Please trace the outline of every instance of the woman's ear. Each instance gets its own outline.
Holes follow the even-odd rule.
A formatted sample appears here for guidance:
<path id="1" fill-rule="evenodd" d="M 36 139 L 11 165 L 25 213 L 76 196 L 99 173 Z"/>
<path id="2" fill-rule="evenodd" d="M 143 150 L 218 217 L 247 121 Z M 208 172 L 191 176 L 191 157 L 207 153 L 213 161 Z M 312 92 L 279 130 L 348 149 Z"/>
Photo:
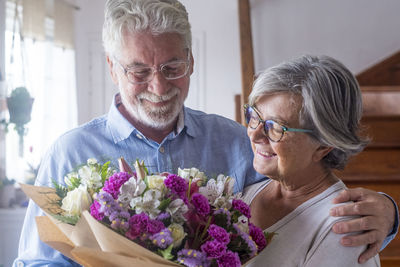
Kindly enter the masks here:
<path id="1" fill-rule="evenodd" d="M 118 77 L 114 69 L 114 65 L 112 60 L 109 56 L 108 54 L 106 57 L 106 59 L 108 64 L 111 77 L 113 82 L 117 85 L 118 85 Z"/>
<path id="2" fill-rule="evenodd" d="M 315 151 L 312 158 L 316 162 L 321 161 L 327 154 L 333 150 L 333 147 L 326 146 L 320 145 Z"/>

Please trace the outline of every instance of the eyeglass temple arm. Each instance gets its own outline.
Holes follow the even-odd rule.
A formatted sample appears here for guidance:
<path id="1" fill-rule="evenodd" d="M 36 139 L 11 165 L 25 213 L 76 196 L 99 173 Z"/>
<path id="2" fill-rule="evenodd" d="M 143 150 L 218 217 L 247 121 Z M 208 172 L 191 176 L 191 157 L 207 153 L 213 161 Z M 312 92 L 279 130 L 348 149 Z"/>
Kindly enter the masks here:
<path id="1" fill-rule="evenodd" d="M 298 132 L 313 132 L 312 130 L 304 129 L 290 128 L 285 128 L 285 131 Z"/>

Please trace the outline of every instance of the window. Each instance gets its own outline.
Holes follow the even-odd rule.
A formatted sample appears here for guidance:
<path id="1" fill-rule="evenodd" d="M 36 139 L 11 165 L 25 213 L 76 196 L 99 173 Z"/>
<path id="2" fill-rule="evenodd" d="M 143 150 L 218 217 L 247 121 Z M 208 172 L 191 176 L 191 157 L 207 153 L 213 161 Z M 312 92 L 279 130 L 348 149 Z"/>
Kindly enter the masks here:
<path id="1" fill-rule="evenodd" d="M 34 99 L 31 117 L 31 121 L 27 124 L 28 131 L 24 139 L 24 155 L 20 157 L 18 151 L 19 137 L 10 124 L 6 138 L 6 176 L 25 183 L 28 176 L 29 164 L 37 168 L 43 154 L 59 135 L 77 125 L 77 113 L 75 71 L 75 53 L 73 49 L 56 46 L 53 41 L 54 25 L 54 20 L 47 16 L 45 20 L 45 37 L 43 41 L 25 37 L 22 43 L 19 28 L 20 24 L 15 21 L 15 2 L 7 0 L 6 5 L 5 59 L 5 76 L 6 80 L 7 94 L 11 93 L 12 89 L 24 85 Z M 19 7 L 19 20 L 22 21 L 22 7 Z"/>

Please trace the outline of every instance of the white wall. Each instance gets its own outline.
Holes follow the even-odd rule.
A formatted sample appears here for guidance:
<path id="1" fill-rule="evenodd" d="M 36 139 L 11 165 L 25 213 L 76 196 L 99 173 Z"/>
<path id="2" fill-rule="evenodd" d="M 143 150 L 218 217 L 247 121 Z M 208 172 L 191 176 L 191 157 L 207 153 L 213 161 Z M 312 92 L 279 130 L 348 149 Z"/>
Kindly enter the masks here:
<path id="1" fill-rule="evenodd" d="M 252 12 L 253 37 L 254 41 L 256 70 L 259 71 L 267 67 L 277 64 L 281 61 L 307 53 L 314 54 L 327 54 L 340 60 L 351 70 L 356 74 L 400 50 L 400 0 L 338 0 L 332 1 L 310 0 L 295 1 L 291 0 L 251 0 Z"/>
<path id="2" fill-rule="evenodd" d="M 6 114 L 5 104 L 4 100 L 1 99 L 5 97 L 6 92 L 5 87 L 5 44 L 4 46 L 5 40 L 5 0 L 0 0 L 0 77 L 0 120 L 4 119 Z M 1 129 L 2 125 L 0 125 L 0 179 L 3 179 L 5 176 L 5 134 L 2 128 Z"/>
<path id="3" fill-rule="evenodd" d="M 83 123 L 106 112 L 111 102 L 111 97 L 106 97 L 113 93 L 113 88 L 107 71 L 105 58 L 103 52 L 101 40 L 101 32 L 103 21 L 104 6 L 105 0 L 80 0 L 75 3 L 81 8 L 75 14 L 76 19 L 75 23 L 76 63 L 76 69 L 78 108 L 78 120 L 79 124 Z"/>
<path id="4" fill-rule="evenodd" d="M 332 1 L 310 0 L 295 1 L 291 0 L 251 0 L 253 37 L 256 72 L 289 59 L 306 53 L 315 54 L 327 54 L 340 60 L 356 74 L 400 49 L 400 15 L 400 0 L 338 0 Z M 186 105 L 211 113 L 216 113 L 234 119 L 234 95 L 241 92 L 240 62 L 237 0 L 182 0 L 188 10 L 193 32 L 193 50 L 195 58 L 195 72 L 192 76 L 189 96 Z M 83 123 L 93 117 L 107 112 L 115 89 L 110 80 L 101 45 L 101 30 L 103 19 L 103 9 L 105 0 L 80 0 L 75 2 L 82 8 L 77 14 L 76 32 L 77 50 L 77 80 L 79 108 L 79 123 Z"/>
<path id="5" fill-rule="evenodd" d="M 191 79 L 191 84 L 188 98 L 186 102 L 187 106 L 205 111 L 209 113 L 217 113 L 234 119 L 234 95 L 240 93 L 241 88 L 239 46 L 237 1 L 228 0 L 184 0 L 183 2 L 187 8 L 192 26 L 193 40 L 193 51 L 195 59 L 195 69 Z M 103 21 L 103 14 L 104 0 L 82 0 L 76 2 L 81 9 L 76 14 L 76 47 L 77 79 L 79 114 L 79 124 L 87 121 L 93 117 L 107 112 L 111 101 L 111 96 L 116 90 L 110 80 L 108 70 L 106 66 L 101 44 L 101 29 Z"/>

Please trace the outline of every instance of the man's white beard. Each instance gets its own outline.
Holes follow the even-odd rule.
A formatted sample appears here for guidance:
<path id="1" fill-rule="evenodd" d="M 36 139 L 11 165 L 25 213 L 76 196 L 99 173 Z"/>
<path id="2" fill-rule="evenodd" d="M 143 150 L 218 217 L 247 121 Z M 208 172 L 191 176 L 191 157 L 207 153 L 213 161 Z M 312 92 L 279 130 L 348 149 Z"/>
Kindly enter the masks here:
<path id="1" fill-rule="evenodd" d="M 183 103 L 186 97 L 181 100 L 179 96 L 181 92 L 178 88 L 174 87 L 165 95 L 161 96 L 157 96 L 147 91 L 140 94 L 136 96 L 138 105 L 133 105 L 129 103 L 124 102 L 128 99 L 126 97 L 122 97 L 122 102 L 127 110 L 128 110 L 129 114 L 142 123 L 152 128 L 157 129 L 164 129 L 166 128 L 175 122 L 183 106 Z M 166 101 L 172 99 L 172 98 L 176 98 L 168 104 L 161 107 L 153 107 L 142 103 L 143 99 L 154 103 Z"/>

